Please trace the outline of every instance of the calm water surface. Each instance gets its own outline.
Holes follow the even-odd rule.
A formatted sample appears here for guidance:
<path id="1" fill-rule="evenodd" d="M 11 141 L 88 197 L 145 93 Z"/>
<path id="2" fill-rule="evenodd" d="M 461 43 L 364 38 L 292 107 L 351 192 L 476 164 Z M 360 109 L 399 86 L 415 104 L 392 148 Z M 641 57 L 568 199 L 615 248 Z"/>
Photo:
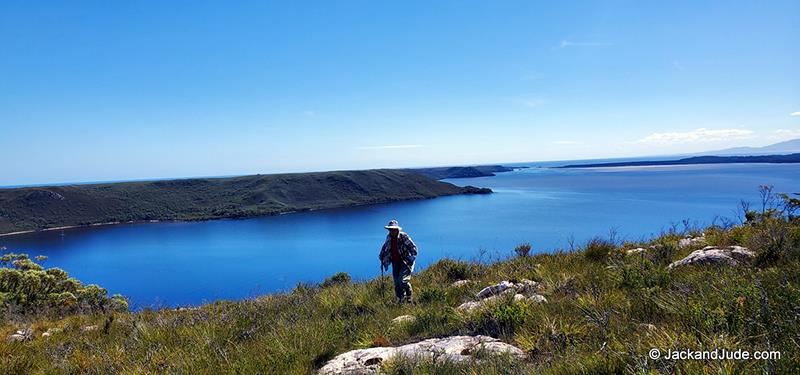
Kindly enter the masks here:
<path id="1" fill-rule="evenodd" d="M 385 236 L 384 223 L 395 217 L 421 248 L 417 264 L 423 267 L 443 257 L 473 259 L 482 251 L 494 256 L 508 256 L 515 244 L 527 241 L 538 251 L 567 248 L 570 236 L 580 242 L 614 228 L 622 238 L 637 239 L 653 235 L 686 218 L 701 225 L 709 223 L 718 215 L 735 218 L 737 205 L 741 199 L 756 201 L 758 184 L 773 184 L 777 192 L 800 192 L 800 165 L 740 165 L 684 166 L 563 170 L 535 168 L 479 178 L 451 180 L 454 184 L 492 187 L 496 194 L 488 195 L 444 197 L 436 199 L 294 214 L 243 220 L 123 225 L 37 233 L 0 238 L 0 244 L 9 250 L 49 256 L 46 266 L 63 268 L 83 282 L 100 284 L 112 293 L 121 293 L 131 298 L 133 306 L 197 304 L 218 299 L 236 299 L 291 288 L 299 282 L 317 282 L 336 272 L 346 271 L 359 280 L 380 274 L 377 254 Z"/>

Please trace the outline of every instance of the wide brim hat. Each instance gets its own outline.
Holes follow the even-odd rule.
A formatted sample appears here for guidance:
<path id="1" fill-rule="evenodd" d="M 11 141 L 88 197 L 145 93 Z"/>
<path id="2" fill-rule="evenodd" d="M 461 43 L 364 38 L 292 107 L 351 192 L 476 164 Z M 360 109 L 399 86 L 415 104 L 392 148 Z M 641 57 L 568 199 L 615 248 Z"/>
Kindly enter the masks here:
<path id="1" fill-rule="evenodd" d="M 402 227 L 400 227 L 397 221 L 398 220 L 392 220 L 388 223 L 389 224 L 383 227 L 388 230 L 393 229 L 402 230 Z"/>

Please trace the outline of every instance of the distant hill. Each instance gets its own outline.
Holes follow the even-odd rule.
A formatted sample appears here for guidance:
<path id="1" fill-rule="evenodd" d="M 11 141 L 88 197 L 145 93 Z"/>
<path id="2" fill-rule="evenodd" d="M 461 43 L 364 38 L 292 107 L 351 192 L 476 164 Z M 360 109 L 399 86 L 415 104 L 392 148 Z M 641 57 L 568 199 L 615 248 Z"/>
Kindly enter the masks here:
<path id="1" fill-rule="evenodd" d="M 61 186 L 0 189 L 0 234 L 67 226 L 76 226 L 106 223 L 160 220 L 199 220 L 223 218 L 239 218 L 299 211 L 341 207 L 461 194 L 490 193 L 490 189 L 460 187 L 433 179 L 423 174 L 401 170 L 367 170 L 242 176 L 229 178 L 206 178 Z"/>
<path id="2" fill-rule="evenodd" d="M 499 165 L 487 165 L 485 166 L 467 166 L 445 167 L 411 169 L 411 171 L 417 172 L 438 180 L 442 179 L 457 178 L 467 178 L 476 177 L 493 176 L 498 172 L 507 172 L 515 170 L 512 168 Z"/>
<path id="3" fill-rule="evenodd" d="M 795 139 L 761 147 L 739 147 L 699 153 L 697 154 L 708 155 L 752 155 L 775 154 L 781 154 L 800 153 L 800 139 Z"/>
<path id="4" fill-rule="evenodd" d="M 561 166 L 556 168 L 583 168 L 606 167 L 643 166 L 677 165 L 698 164 L 714 164 L 737 163 L 800 163 L 800 153 L 786 155 L 772 155 L 750 156 L 699 156 L 674 160 L 644 161 L 618 162 L 610 163 L 576 164 Z"/>

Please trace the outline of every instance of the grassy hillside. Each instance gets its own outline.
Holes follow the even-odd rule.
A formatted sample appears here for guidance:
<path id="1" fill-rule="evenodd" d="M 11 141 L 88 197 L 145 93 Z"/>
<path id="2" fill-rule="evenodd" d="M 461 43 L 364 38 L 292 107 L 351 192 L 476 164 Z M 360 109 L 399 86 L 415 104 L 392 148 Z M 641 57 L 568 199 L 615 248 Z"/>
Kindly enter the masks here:
<path id="1" fill-rule="evenodd" d="M 464 188 L 438 181 L 414 172 L 398 170 L 368 170 L 246 176 L 230 178 L 211 178 L 64 186 L 0 189 L 0 233 L 99 223 L 157 220 L 196 220 L 222 218 L 236 218 L 275 214 L 301 210 L 309 210 L 427 198 L 466 193 L 484 193 L 492 191 L 472 188 Z"/>
<path id="2" fill-rule="evenodd" d="M 618 373 L 645 374 L 743 374 L 762 373 L 797 374 L 800 368 L 800 220 L 792 215 L 800 202 L 788 200 L 783 204 L 766 204 L 764 210 L 748 212 L 746 224 L 676 229 L 644 243 L 620 243 L 608 238 L 598 238 L 573 250 L 527 256 L 523 245 L 510 259 L 442 260 L 414 276 L 417 305 L 398 305 L 392 302 L 389 277 L 354 283 L 341 274 L 320 285 L 298 285 L 292 292 L 235 302 L 222 301 L 196 308 L 138 312 L 87 312 L 58 317 L 30 319 L 5 315 L 2 336 L 31 326 L 33 340 L 0 343 L 0 373 L 182 373 L 189 374 L 312 373 L 335 355 L 355 348 L 394 345 L 454 334 L 485 334 L 525 349 L 528 359 L 518 363 L 502 357 L 458 364 L 419 362 L 407 358 L 386 362 L 384 370 L 391 374 L 434 373 L 469 374 L 595 374 Z M 548 302 L 535 305 L 506 298 L 488 308 L 465 314 L 454 308 L 487 284 L 524 278 L 538 281 Z M 755 261 L 737 266 L 694 265 L 668 270 L 667 265 L 706 244 L 691 242 L 684 248 L 677 244 L 686 236 L 702 235 L 709 246 L 744 245 L 757 253 Z M 648 359 L 649 349 L 712 349 L 781 351 L 781 359 L 736 361 Z M 389 324 L 391 318 L 412 313 L 417 321 L 402 325 Z M 46 338 L 39 336 L 50 328 L 62 329 Z M 467 285 L 453 286 L 454 280 L 473 280 Z M 639 247 L 646 249 L 640 252 L 626 250 Z"/>

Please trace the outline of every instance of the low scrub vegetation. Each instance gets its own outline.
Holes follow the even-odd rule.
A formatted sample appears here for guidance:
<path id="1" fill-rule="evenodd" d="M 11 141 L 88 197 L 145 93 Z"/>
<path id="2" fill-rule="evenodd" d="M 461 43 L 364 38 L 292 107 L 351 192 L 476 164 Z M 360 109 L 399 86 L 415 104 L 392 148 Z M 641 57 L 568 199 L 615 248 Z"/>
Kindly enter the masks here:
<path id="1" fill-rule="evenodd" d="M 619 373 L 646 374 L 739 374 L 762 373 L 795 374 L 800 372 L 800 220 L 793 215 L 791 199 L 778 199 L 773 206 L 747 212 L 747 220 L 739 225 L 715 225 L 702 230 L 670 231 L 649 241 L 615 244 L 614 240 L 594 239 L 575 251 L 536 254 L 492 262 L 469 262 L 444 259 L 415 275 L 413 282 L 418 297 L 415 306 L 394 304 L 389 276 L 352 284 L 344 275 L 334 276 L 320 286 L 301 285 L 289 293 L 265 296 L 243 301 L 221 301 L 191 309 L 123 312 L 106 309 L 80 310 L 64 317 L 43 316 L 33 321 L 7 317 L 1 333 L 5 336 L 25 327 L 33 330 L 32 340 L 0 343 L 0 373 L 282 373 L 313 373 L 336 355 L 357 348 L 400 345 L 428 338 L 455 335 L 490 335 L 520 348 L 528 354 L 524 362 L 502 357 L 489 357 L 461 363 L 396 358 L 383 364 L 389 374 L 511 374 L 596 374 Z M 494 305 L 468 313 L 455 308 L 462 302 L 472 299 L 479 289 L 502 280 L 535 280 L 548 302 L 538 304 L 503 296 Z M 694 265 L 669 270 L 665 266 L 704 246 L 746 246 L 756 253 L 756 261 L 736 266 Z M 663 353 L 670 349 L 780 351 L 780 360 L 692 360 L 652 359 L 647 354 L 655 347 Z M 676 243 L 687 235 L 704 234 L 705 243 L 682 247 Z M 9 271 L 29 272 L 34 268 L 26 257 Z M 390 324 L 391 319 L 409 313 L 417 318 L 405 324 Z M 53 327 L 62 331 L 45 338 L 40 335 Z M 81 328 L 89 324 L 104 328 L 90 331 Z M 472 283 L 452 285 L 462 279 Z M 633 248 L 646 250 L 628 254 Z"/>
<path id="2" fill-rule="evenodd" d="M 79 281 L 68 276 L 67 272 L 58 268 L 45 269 L 26 254 L 7 253 L 0 257 L 0 279 L 0 321 L 24 321 L 43 316 L 51 318 L 59 318 L 73 314 L 100 314 L 115 311 L 126 311 L 128 307 L 127 302 L 123 297 L 118 295 L 108 298 L 106 290 L 96 285 L 84 285 Z M 36 257 L 39 262 L 45 261 L 46 257 Z"/>

